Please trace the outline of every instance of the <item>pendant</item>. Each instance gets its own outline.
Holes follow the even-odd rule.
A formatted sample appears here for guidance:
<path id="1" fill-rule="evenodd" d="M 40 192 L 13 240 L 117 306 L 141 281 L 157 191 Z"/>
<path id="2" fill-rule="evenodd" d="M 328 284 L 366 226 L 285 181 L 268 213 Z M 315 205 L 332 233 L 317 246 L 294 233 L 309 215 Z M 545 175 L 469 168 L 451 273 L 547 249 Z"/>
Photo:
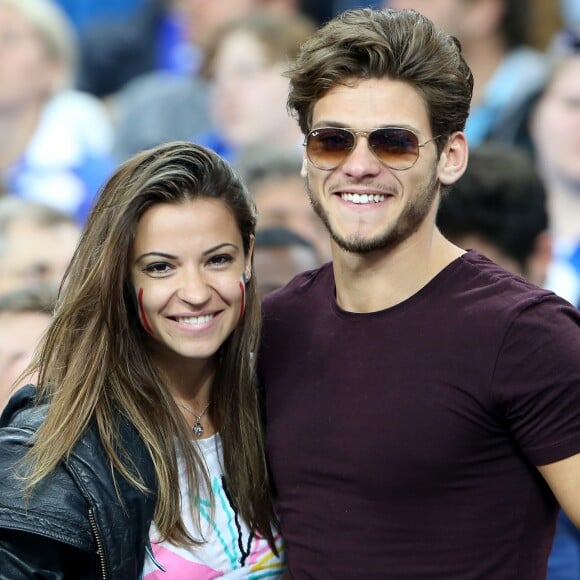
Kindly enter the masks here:
<path id="1" fill-rule="evenodd" d="M 199 417 L 194 424 L 192 428 L 194 435 L 199 438 L 203 433 L 204 429 L 201 423 Z"/>

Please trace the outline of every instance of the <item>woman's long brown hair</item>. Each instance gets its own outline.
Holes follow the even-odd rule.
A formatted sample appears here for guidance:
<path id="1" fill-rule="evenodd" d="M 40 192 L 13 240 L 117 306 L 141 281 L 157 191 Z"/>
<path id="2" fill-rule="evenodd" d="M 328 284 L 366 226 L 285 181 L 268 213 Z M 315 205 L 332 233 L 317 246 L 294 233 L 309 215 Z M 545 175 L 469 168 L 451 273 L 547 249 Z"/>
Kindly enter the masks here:
<path id="1" fill-rule="evenodd" d="M 48 414 L 29 453 L 28 487 L 30 491 L 70 453 L 90 424 L 95 424 L 112 467 L 135 486 L 145 491 L 143 483 L 132 465 L 127 465 L 123 441 L 119 437 L 118 426 L 121 416 L 133 424 L 150 452 L 159 484 L 154 520 L 162 537 L 180 545 L 194 541 L 182 522 L 176 446 L 183 455 L 189 484 L 193 492 L 208 482 L 203 462 L 191 442 L 191 433 L 148 355 L 129 279 L 129 256 L 138 220 L 147 209 L 158 203 L 178 203 L 197 198 L 219 199 L 231 210 L 241 233 L 245 252 L 248 258 L 256 223 L 256 211 L 251 197 L 233 170 L 213 152 L 190 143 L 175 141 L 141 153 L 122 165 L 105 186 L 89 217 L 64 281 L 55 316 L 29 371 L 38 372 L 38 396 L 50 403 Z M 261 320 L 254 275 L 247 284 L 246 309 L 243 318 L 219 350 L 211 397 L 215 425 L 223 441 L 226 482 L 234 504 L 247 523 L 274 544 L 271 528 L 274 516 L 265 461 L 253 355 L 257 351 Z"/>

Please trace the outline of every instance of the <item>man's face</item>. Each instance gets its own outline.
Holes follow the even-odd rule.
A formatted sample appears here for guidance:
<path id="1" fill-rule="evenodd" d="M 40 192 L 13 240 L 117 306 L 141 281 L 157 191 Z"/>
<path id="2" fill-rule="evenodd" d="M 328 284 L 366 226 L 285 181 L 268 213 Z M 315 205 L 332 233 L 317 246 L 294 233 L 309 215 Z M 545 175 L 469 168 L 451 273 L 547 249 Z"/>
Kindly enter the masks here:
<path id="1" fill-rule="evenodd" d="M 0 265 L 2 273 L 0 277 L 0 294 L 4 294 L 15 289 L 40 283 L 59 285 L 76 247 L 80 233 L 79 227 L 72 223 L 66 223 L 50 226 L 40 226 L 30 221 L 22 219 L 13 222 L 8 228 L 5 236 L 4 245 L 0 259 Z"/>
<path id="2" fill-rule="evenodd" d="M 560 183 L 565 187 L 580 191 L 580 55 L 570 58 L 557 75 L 546 93 L 539 102 L 533 114 L 531 131 L 539 165 L 549 184 Z"/>
<path id="3" fill-rule="evenodd" d="M 429 230 L 433 227 L 435 202 L 438 192 L 437 154 L 436 143 L 432 141 L 419 149 L 419 157 L 411 168 L 404 170 L 394 170 L 382 164 L 369 148 L 367 138 L 360 135 L 353 150 L 339 166 L 331 170 L 320 170 L 308 160 L 307 167 L 309 193 L 313 206 L 327 227 L 335 246 L 349 252 L 363 253 L 398 246 L 422 230 Z M 336 86 L 317 102 L 313 110 L 312 129 L 324 127 L 344 127 L 359 130 L 369 130 L 390 126 L 407 128 L 413 131 L 422 143 L 432 138 L 426 107 L 418 93 L 407 83 L 384 78 L 363 80 L 351 86 L 342 85 Z"/>

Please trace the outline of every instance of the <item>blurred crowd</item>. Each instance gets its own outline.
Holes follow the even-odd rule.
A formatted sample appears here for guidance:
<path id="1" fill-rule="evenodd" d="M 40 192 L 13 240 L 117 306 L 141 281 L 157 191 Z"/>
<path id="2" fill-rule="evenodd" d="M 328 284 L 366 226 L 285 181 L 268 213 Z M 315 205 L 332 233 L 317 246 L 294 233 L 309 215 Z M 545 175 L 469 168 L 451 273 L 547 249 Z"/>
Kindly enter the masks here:
<path id="1" fill-rule="evenodd" d="M 580 306 L 580 0 L 388 0 L 369 2 L 335 0 L 0 0 L 0 410 L 12 385 L 24 367 L 57 302 L 58 287 L 98 190 L 117 165 L 138 151 L 171 140 L 189 140 L 211 147 L 236 166 L 254 197 L 259 213 L 255 260 L 261 295 L 280 287 L 300 271 L 315 268 L 330 258 L 327 236 L 309 204 L 301 171 L 303 138 L 295 120 L 286 111 L 288 82 L 283 73 L 288 63 L 316 27 L 344 9 L 366 6 L 417 9 L 459 40 L 475 80 L 474 98 L 466 132 L 473 156 L 469 171 L 443 202 L 438 226 L 458 245 L 478 249 L 496 261 Z M 580 579 L 580 550 L 576 533 L 564 520 L 556 542 L 561 542 L 567 558 L 551 562 L 551 579 Z"/>

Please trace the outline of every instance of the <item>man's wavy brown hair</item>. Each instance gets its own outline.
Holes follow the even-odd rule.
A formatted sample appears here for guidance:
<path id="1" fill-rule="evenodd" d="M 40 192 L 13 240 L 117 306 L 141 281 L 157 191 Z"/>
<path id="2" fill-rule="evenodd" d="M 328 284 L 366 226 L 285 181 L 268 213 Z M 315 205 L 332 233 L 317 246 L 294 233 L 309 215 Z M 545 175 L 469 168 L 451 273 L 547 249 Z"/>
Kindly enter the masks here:
<path id="1" fill-rule="evenodd" d="M 336 85 L 353 85 L 362 79 L 387 78 L 406 82 L 417 90 L 424 100 L 430 119 L 432 134 L 445 137 L 464 128 L 469 111 L 473 87 L 473 78 L 470 70 L 462 56 L 459 41 L 434 27 L 432 22 L 414 10 L 374 10 L 366 8 L 346 11 L 330 21 L 305 43 L 297 59 L 287 74 L 291 85 L 288 101 L 289 109 L 295 113 L 303 134 L 310 132 L 314 104 Z M 445 142 L 444 138 L 437 141 L 439 152 Z"/>

